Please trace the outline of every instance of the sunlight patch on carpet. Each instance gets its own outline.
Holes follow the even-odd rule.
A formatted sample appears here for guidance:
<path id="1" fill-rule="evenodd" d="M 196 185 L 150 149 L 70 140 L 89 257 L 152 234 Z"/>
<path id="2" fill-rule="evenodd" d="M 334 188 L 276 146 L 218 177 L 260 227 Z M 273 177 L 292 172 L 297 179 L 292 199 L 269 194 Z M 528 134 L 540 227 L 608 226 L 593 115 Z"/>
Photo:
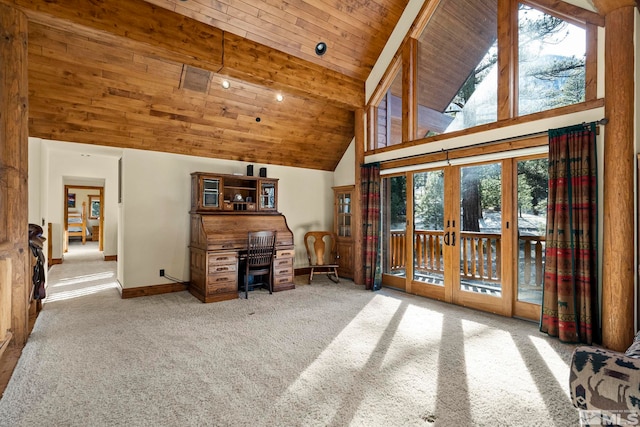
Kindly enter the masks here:
<path id="1" fill-rule="evenodd" d="M 110 272 L 96 273 L 87 275 L 77 276 L 69 278 L 60 279 L 55 284 L 50 287 L 55 288 L 80 284 L 95 281 L 109 279 L 115 277 L 114 272 L 108 271 Z"/>
<path id="2" fill-rule="evenodd" d="M 111 282 L 85 287 L 78 289 L 66 291 L 56 292 L 49 295 L 43 302 L 48 303 L 54 302 L 76 298 L 98 293 L 106 290 L 118 288 L 118 283 L 115 281 Z"/>
<path id="3" fill-rule="evenodd" d="M 401 300 L 376 295 L 341 332 L 278 399 L 277 405 L 283 407 L 314 407 L 314 411 L 307 414 L 307 420 L 300 420 L 301 425 L 311 422 L 329 424 L 342 405 L 354 393 L 358 394 L 357 387 L 361 373 L 367 366 L 386 330 L 379 325 L 389 323 L 400 306 Z M 334 384 L 331 388 L 325 387 L 329 383 Z M 340 384 L 340 389 L 334 386 Z"/>
<path id="4" fill-rule="evenodd" d="M 529 336 L 530 340 L 538 352 L 542 360 L 544 360 L 549 370 L 568 399 L 571 400 L 570 391 L 566 386 L 567 378 L 566 374 L 569 370 L 569 365 L 563 361 L 557 352 L 543 338 L 534 336 Z"/>

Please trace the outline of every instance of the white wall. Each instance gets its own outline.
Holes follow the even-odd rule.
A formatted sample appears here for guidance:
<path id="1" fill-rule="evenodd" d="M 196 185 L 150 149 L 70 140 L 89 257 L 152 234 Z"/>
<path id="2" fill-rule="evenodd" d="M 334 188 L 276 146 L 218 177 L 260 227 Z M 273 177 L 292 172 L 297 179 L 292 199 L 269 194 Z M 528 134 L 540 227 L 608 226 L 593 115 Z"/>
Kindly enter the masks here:
<path id="1" fill-rule="evenodd" d="M 123 153 L 122 168 L 123 201 L 120 214 L 121 219 L 119 259 L 122 268 L 118 274 L 123 288 L 128 288 L 168 283 L 167 279 L 159 276 L 159 269 L 165 269 L 166 274 L 187 282 L 189 278 L 189 217 L 191 190 L 190 173 L 198 171 L 221 173 L 246 173 L 247 162 L 228 161 L 130 149 L 125 149 Z M 307 261 L 302 238 L 307 230 L 331 228 L 333 219 L 333 173 L 321 171 L 281 166 L 254 164 L 254 172 L 256 176 L 260 167 L 267 167 L 267 177 L 279 179 L 278 192 L 278 208 L 285 216 L 289 227 L 293 233 L 296 254 L 295 267 L 304 267 Z"/>
<path id="2" fill-rule="evenodd" d="M 355 138 L 345 152 L 334 172 L 334 186 L 338 186 L 353 185 L 355 182 Z"/>

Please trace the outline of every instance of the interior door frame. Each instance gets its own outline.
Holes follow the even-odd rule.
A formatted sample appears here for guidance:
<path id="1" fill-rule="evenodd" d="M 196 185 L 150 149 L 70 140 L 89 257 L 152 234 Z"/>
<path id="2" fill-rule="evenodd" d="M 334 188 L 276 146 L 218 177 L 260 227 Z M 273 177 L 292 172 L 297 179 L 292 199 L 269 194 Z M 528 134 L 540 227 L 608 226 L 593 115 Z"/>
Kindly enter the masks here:
<path id="1" fill-rule="evenodd" d="M 64 220 L 63 227 L 63 255 L 66 251 L 64 249 L 68 244 L 68 238 L 64 230 L 66 230 L 64 224 L 68 224 L 68 210 L 67 203 L 69 191 L 71 189 L 98 190 L 99 192 L 100 207 L 99 230 L 98 250 L 103 252 L 104 232 L 104 187 L 96 186 L 65 184 L 64 187 L 64 197 L 63 201 L 64 211 L 63 216 Z M 87 210 L 87 221 L 89 220 L 90 204 Z"/>

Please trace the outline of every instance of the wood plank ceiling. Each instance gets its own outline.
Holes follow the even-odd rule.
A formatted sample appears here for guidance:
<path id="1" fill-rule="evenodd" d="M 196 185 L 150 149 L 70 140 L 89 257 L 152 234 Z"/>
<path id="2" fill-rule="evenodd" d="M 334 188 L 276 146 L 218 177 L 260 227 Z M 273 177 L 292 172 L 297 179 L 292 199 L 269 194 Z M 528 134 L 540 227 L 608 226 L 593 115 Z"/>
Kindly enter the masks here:
<path id="1" fill-rule="evenodd" d="M 0 0 L 23 9 L 29 18 L 29 118 L 30 136 L 56 140 L 160 151 L 258 163 L 274 164 L 333 171 L 354 136 L 354 110 L 364 106 L 364 82 L 406 5 L 407 0 L 295 0 L 286 2 L 275 0 Z M 327 53 L 320 57 L 313 52 L 318 41 L 327 43 Z M 228 90 L 221 87 L 224 79 L 230 82 Z M 276 100 L 277 93 L 285 97 L 281 102 Z"/>

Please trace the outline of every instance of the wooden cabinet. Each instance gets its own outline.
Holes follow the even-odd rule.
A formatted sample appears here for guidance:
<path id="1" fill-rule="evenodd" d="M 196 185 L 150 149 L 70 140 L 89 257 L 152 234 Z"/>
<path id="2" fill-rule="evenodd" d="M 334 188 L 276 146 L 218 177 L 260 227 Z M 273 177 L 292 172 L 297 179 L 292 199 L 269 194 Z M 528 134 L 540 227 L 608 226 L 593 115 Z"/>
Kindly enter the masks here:
<path id="1" fill-rule="evenodd" d="M 240 213 L 277 212 L 277 188 L 278 180 L 273 178 L 252 177 L 248 176 L 194 172 L 192 176 L 192 188 L 191 211 L 201 213 L 214 213 L 223 211 Z"/>
<path id="2" fill-rule="evenodd" d="M 272 230 L 277 231 L 276 246 L 276 254 L 273 267 L 273 290 L 277 292 L 295 288 L 293 263 L 294 257 L 293 235 L 286 222 L 286 218 L 277 212 L 277 179 L 196 172 L 192 174 L 192 192 L 190 237 L 190 282 L 189 291 L 203 302 L 212 302 L 238 298 L 238 285 L 242 272 L 249 231 Z"/>
<path id="3" fill-rule="evenodd" d="M 352 203 L 355 187 L 349 186 L 334 187 L 334 232 L 336 235 L 338 251 L 340 257 L 338 260 L 339 267 L 338 272 L 340 276 L 353 279 L 354 273 L 354 257 L 355 243 L 352 234 Z"/>

